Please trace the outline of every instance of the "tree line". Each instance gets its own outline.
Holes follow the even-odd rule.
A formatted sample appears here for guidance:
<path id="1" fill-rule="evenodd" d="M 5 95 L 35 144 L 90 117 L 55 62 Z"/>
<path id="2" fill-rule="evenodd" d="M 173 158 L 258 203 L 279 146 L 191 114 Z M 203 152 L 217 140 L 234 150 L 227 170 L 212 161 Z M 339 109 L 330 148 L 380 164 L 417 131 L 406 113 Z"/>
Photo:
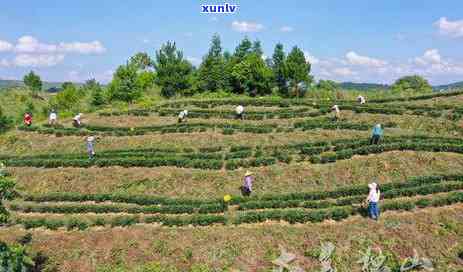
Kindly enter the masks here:
<path id="1" fill-rule="evenodd" d="M 162 96 L 167 98 L 180 95 L 190 95 L 202 92 L 227 92 L 237 94 L 245 94 L 251 96 L 259 96 L 271 94 L 276 89 L 280 95 L 287 97 L 303 96 L 314 79 L 310 74 L 311 68 L 310 62 L 306 59 L 302 50 L 295 45 L 289 53 L 285 52 L 282 44 L 277 44 L 272 58 L 264 58 L 261 42 L 244 38 L 232 53 L 223 50 L 219 36 L 214 34 L 208 52 L 203 58 L 199 67 L 195 67 L 183 56 L 183 52 L 177 48 L 175 42 L 167 42 L 156 52 L 153 59 L 146 53 L 138 53 L 134 56 L 124 65 L 119 66 L 115 73 L 108 90 L 109 97 L 123 100 L 128 102 L 137 99 L 145 89 L 155 84 L 160 87 Z"/>
<path id="2" fill-rule="evenodd" d="M 188 96 L 206 92 L 211 93 L 222 92 L 232 94 L 253 96 L 276 95 L 284 97 L 303 97 L 308 91 L 333 93 L 341 89 L 339 83 L 329 80 L 320 80 L 315 84 L 311 71 L 312 65 L 306 58 L 303 51 L 295 45 L 288 53 L 281 43 L 276 44 L 271 57 L 264 57 L 261 43 L 257 40 L 253 41 L 246 37 L 240 41 L 232 53 L 223 49 L 220 38 L 216 33 L 212 38 L 208 52 L 203 56 L 201 64 L 196 67 L 184 57 L 182 50 L 178 49 L 175 42 L 166 42 L 155 53 L 153 57 L 144 52 L 140 52 L 129 58 L 125 64 L 119 66 L 115 72 L 111 81 L 105 89 L 93 79 L 88 81 L 80 89 L 85 91 L 90 97 L 90 105 L 99 106 L 112 101 L 121 101 L 132 103 L 140 98 L 149 90 L 156 86 L 163 97 L 170 98 L 176 96 Z M 398 79 L 390 89 L 396 93 L 421 93 L 433 91 L 431 87 L 425 79 L 419 76 L 409 76 Z M 70 83 L 64 83 L 62 90 L 50 102 L 50 107 L 61 108 L 72 108 L 82 95 L 76 86 Z M 40 78 L 32 72 L 24 77 L 24 82 L 32 90 L 35 97 L 42 86 Z"/>

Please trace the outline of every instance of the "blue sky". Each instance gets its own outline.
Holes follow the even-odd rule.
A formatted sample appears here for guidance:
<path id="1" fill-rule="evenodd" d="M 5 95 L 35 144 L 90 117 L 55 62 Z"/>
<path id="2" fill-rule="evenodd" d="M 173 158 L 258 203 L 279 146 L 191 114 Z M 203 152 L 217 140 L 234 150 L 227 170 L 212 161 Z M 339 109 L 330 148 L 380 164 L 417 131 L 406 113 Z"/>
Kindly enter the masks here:
<path id="1" fill-rule="evenodd" d="M 152 55 L 166 40 L 174 40 L 192 63 L 198 65 L 209 46 L 211 36 L 216 32 L 221 36 L 224 48 L 231 52 L 244 36 L 261 41 L 266 55 L 271 56 L 276 42 L 282 42 L 287 50 L 296 45 L 303 49 L 312 64 L 314 77 L 342 81 L 371 82 L 389 83 L 401 76 L 409 74 L 421 74 L 435 84 L 463 80 L 463 2 L 459 0 L 426 1 L 420 0 L 372 0 L 282 1 L 228 1 L 227 3 L 240 5 L 234 14 L 201 14 L 201 4 L 221 4 L 226 2 L 173 0 L 165 1 L 140 0 L 134 1 L 100 0 L 59 1 L 55 0 L 17 0 L 4 2 L 0 11 L 0 79 L 18 79 L 31 69 L 37 72 L 47 81 L 84 81 L 92 76 L 103 82 L 110 80 L 112 72 L 136 52 L 144 51 Z"/>

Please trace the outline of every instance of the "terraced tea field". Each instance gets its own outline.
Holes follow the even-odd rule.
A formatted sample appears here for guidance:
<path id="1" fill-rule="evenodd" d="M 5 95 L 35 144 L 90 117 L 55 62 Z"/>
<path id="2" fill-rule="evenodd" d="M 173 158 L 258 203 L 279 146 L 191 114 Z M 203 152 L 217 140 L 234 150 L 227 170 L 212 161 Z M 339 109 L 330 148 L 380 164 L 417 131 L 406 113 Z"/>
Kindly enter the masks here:
<path id="1" fill-rule="evenodd" d="M 370 101 L 364 106 L 352 101 L 336 101 L 341 109 L 341 120 L 334 121 L 329 109 L 333 103 L 328 101 L 271 99 L 184 100 L 164 103 L 150 109 L 135 109 L 126 112 L 107 111 L 85 114 L 83 128 L 71 128 L 69 120 L 61 120 L 61 125 L 52 127 L 42 124 L 19 128 L 1 138 L 0 159 L 17 183 L 18 196 L 5 204 L 11 215 L 9 223 L 0 228 L 0 240 L 14 241 L 29 232 L 33 236 L 32 247 L 48 256 L 50 271 L 272 271 L 281 246 L 296 255 L 298 265 L 306 271 L 321 271 L 316 252 L 322 242 L 332 242 L 336 247 L 332 265 L 339 271 L 361 271 L 358 264 L 359 252 L 369 247 L 381 250 L 387 257 L 389 265 L 395 267 L 416 251 L 432 260 L 435 271 L 463 271 L 463 186 L 462 91 L 407 98 L 402 97 Z M 368 220 L 363 202 L 368 193 L 367 183 L 378 181 L 382 189 L 381 216 L 378 221 Z M 254 190 L 250 198 L 240 194 L 244 174 L 248 170 L 255 174 Z M 371 129 L 377 122 L 385 126 L 385 136 L 378 145 L 369 144 Z M 95 159 L 88 160 L 84 139 L 86 135 L 98 136 Z M 233 108 L 240 103 L 246 107 L 245 120 L 234 120 Z M 176 114 L 183 109 L 190 110 L 187 123 L 177 124 Z"/>

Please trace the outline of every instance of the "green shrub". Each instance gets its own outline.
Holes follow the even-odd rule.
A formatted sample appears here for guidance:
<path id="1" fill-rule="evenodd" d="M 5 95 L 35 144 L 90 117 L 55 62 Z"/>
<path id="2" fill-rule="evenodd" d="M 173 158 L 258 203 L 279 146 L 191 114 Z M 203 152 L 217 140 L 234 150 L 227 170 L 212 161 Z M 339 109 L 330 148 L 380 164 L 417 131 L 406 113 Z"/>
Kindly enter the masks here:
<path id="1" fill-rule="evenodd" d="M 136 224 L 140 222 L 138 217 L 136 216 L 118 216 L 111 219 L 110 222 L 111 227 L 122 226 L 120 227 L 125 227 L 130 226 Z"/>
<path id="2" fill-rule="evenodd" d="M 72 217 L 74 218 L 70 218 L 66 223 L 66 227 L 68 231 L 71 230 L 75 229 L 80 230 L 84 230 L 88 228 L 89 227 L 87 222 L 78 219 L 78 218 Z"/>

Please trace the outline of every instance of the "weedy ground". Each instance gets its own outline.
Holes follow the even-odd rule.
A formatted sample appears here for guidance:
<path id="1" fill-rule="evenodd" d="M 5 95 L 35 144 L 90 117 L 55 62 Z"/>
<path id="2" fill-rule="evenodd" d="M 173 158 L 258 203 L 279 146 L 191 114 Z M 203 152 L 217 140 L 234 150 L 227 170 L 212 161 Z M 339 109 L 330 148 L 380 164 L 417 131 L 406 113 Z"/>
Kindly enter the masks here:
<path id="1" fill-rule="evenodd" d="M 279 222 L 233 226 L 189 227 L 172 228 L 141 224 L 124 228 L 94 227 L 83 231 L 47 230 L 43 228 L 26 230 L 18 225 L 0 228 L 0 240 L 13 241 L 28 232 L 33 233 L 32 250 L 43 252 L 50 257 L 48 267 L 63 271 L 165 271 L 148 269 L 150 262 L 153 267 L 168 267 L 183 271 L 193 270 L 200 271 L 271 271 L 271 261 L 279 255 L 279 245 L 297 254 L 298 262 L 308 271 L 318 271 L 318 262 L 314 256 L 314 251 L 322 241 L 332 241 L 336 246 L 334 264 L 338 271 L 360 271 L 357 263 L 360 251 L 369 246 L 382 249 L 392 263 L 412 255 L 415 248 L 421 255 L 431 258 L 438 271 L 458 271 L 463 268 L 463 261 L 456 256 L 463 248 L 463 204 L 438 208 L 429 208 L 405 212 L 385 212 L 378 223 L 356 215 L 339 222 L 330 221 L 291 225 Z M 308 161 L 229 171 L 189 169 L 171 167 L 141 168 L 106 167 L 76 168 L 52 168 L 20 167 L 7 169 L 17 181 L 18 191 L 23 194 L 44 194 L 56 192 L 70 192 L 86 194 L 103 193 L 118 193 L 200 199 L 206 200 L 220 198 L 227 194 L 238 195 L 244 172 L 250 170 L 255 173 L 254 195 L 333 190 L 347 185 L 366 184 L 376 179 L 380 184 L 405 180 L 409 177 L 456 173 L 463 174 L 463 158 L 462 154 L 403 151 L 394 151 L 374 155 L 360 156 L 330 164 L 313 164 Z M 331 139 L 355 139 L 368 138 L 371 131 L 339 130 L 318 130 L 262 134 L 240 133 L 224 136 L 220 130 L 195 133 L 146 134 L 141 136 L 103 136 L 96 144 L 97 151 L 136 148 L 199 148 L 215 146 L 268 146 L 320 141 Z M 398 127 L 384 130 L 387 136 L 412 135 L 416 134 L 445 137 L 460 137 L 461 121 L 451 121 L 443 117 L 436 118 L 412 115 L 359 114 L 343 110 L 343 119 L 349 122 L 372 124 L 394 122 Z M 0 137 L 0 155 L 27 155 L 65 153 L 85 153 L 84 137 L 78 136 L 59 137 L 31 132 L 13 131 Z M 130 116 L 104 117 L 93 113 L 85 115 L 84 121 L 90 124 L 114 127 L 134 127 L 176 123 L 176 118 L 153 115 L 145 117 Z M 408 105 L 427 105 L 448 104 L 463 107 L 463 96 L 404 102 Z M 246 124 L 276 124 L 289 127 L 298 121 L 315 118 L 296 118 L 292 119 L 269 119 L 261 121 L 245 120 Z M 188 123 L 243 123 L 239 121 L 218 118 L 204 119 L 190 119 Z M 70 120 L 65 118 L 61 121 L 68 126 Z M 264 108 L 255 107 L 251 110 L 260 110 Z"/>

